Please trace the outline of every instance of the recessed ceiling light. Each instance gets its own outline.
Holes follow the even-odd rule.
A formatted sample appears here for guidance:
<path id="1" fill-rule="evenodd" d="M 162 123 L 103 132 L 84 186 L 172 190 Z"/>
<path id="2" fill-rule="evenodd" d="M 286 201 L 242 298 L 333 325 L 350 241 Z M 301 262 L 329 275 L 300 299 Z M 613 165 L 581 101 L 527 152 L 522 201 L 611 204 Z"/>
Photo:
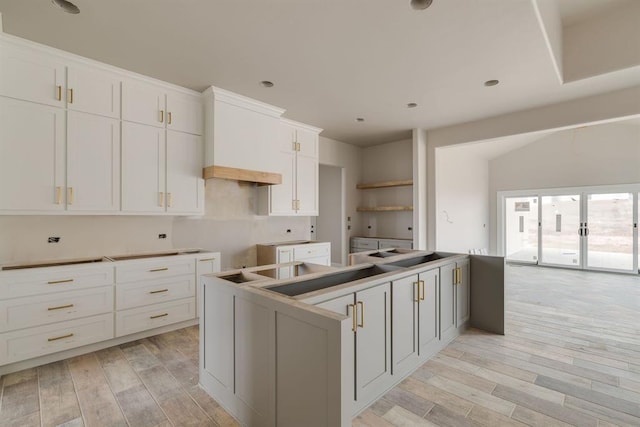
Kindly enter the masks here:
<path id="1" fill-rule="evenodd" d="M 274 86 L 274 83 L 270 81 L 265 80 L 260 82 L 260 85 L 267 88 L 270 88 Z"/>
<path id="2" fill-rule="evenodd" d="M 418 106 L 418 104 L 413 102 L 409 103 L 407 105 L 408 108 L 414 108 Z"/>
<path id="3" fill-rule="evenodd" d="M 495 86 L 499 84 L 499 80 L 494 79 L 492 80 L 488 80 L 484 82 L 484 85 L 488 87 Z"/>
<path id="4" fill-rule="evenodd" d="M 54 4 L 67 13 L 74 14 L 79 14 L 80 12 L 79 8 L 74 4 L 69 1 L 65 0 L 52 0 L 53 5 Z"/>
<path id="5" fill-rule="evenodd" d="M 355 119 L 357 122 L 364 122 L 365 120 L 364 118 L 360 117 L 359 117 Z"/>
<path id="6" fill-rule="evenodd" d="M 411 0 L 410 3 L 411 7 L 416 10 L 423 10 L 427 8 L 431 5 L 433 0 Z"/>

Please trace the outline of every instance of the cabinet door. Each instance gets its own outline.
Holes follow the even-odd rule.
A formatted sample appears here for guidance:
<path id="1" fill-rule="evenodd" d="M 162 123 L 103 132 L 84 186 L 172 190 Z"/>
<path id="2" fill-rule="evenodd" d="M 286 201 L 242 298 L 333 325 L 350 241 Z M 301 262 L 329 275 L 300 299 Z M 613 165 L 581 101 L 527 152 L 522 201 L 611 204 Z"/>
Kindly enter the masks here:
<path id="1" fill-rule="evenodd" d="M 2 45 L 0 49 L 0 95 L 60 107 L 64 107 L 65 75 L 65 65 L 61 60 L 55 57 L 41 52 L 33 51 L 27 48 L 20 48 Z"/>
<path id="2" fill-rule="evenodd" d="M 122 122 L 122 210 L 128 212 L 164 212 L 166 199 L 165 190 L 165 130 L 137 124 Z"/>
<path id="3" fill-rule="evenodd" d="M 67 125 L 67 209 L 78 211 L 116 211 L 120 209 L 120 124 L 119 120 L 88 114 L 73 111 L 69 111 Z"/>
<path id="4" fill-rule="evenodd" d="M 177 92 L 167 91 L 166 105 L 167 109 L 167 128 L 173 130 L 199 135 L 203 135 L 203 127 L 204 121 L 202 100 L 200 96 L 189 95 Z"/>
<path id="5" fill-rule="evenodd" d="M 292 248 L 278 248 L 277 251 L 277 259 L 276 263 L 286 263 L 294 261 Z M 285 267 L 278 268 L 277 278 L 281 280 L 291 278 L 293 275 L 293 266 Z"/>
<path id="6" fill-rule="evenodd" d="M 118 119 L 120 118 L 120 84 L 121 80 L 117 75 L 92 67 L 81 65 L 70 65 L 67 70 L 67 90 L 66 97 L 68 110 L 72 110 L 96 114 Z"/>
<path id="7" fill-rule="evenodd" d="M 318 159 L 318 142 L 319 138 L 318 133 L 302 128 L 295 128 L 295 141 L 299 144 L 299 148 L 298 152 L 301 155 Z"/>
<path id="8" fill-rule="evenodd" d="M 202 178 L 203 148 L 202 137 L 181 132 L 167 131 L 167 155 L 166 159 L 167 177 L 167 212 L 178 213 L 204 213 L 204 182 Z"/>
<path id="9" fill-rule="evenodd" d="M 203 305 L 206 309 L 205 315 L 201 319 L 201 333 L 204 349 L 201 353 L 200 369 L 204 371 L 217 382 L 217 386 L 227 390 L 232 393 L 234 388 L 234 308 L 235 298 L 231 289 L 225 285 L 206 285 L 203 290 Z"/>
<path id="10" fill-rule="evenodd" d="M 459 268 L 459 280 L 456 286 L 456 291 L 457 311 L 456 318 L 457 322 L 455 326 L 460 327 L 470 318 L 470 281 L 469 260 L 465 260 L 457 263 L 457 267 Z"/>
<path id="11" fill-rule="evenodd" d="M 318 162 L 317 158 L 303 155 L 298 152 L 296 167 L 296 199 L 299 201 L 298 204 L 297 214 L 307 216 L 318 216 Z"/>
<path id="12" fill-rule="evenodd" d="M 455 335 L 456 317 L 455 282 L 455 276 L 454 272 L 456 267 L 455 263 L 444 265 L 440 269 L 440 340 L 447 341 Z"/>
<path id="13" fill-rule="evenodd" d="M 391 335 L 392 345 L 392 361 L 393 359 L 392 371 L 393 375 L 401 375 L 415 367 L 418 354 L 417 341 L 417 325 L 418 315 L 417 311 L 418 301 L 418 279 L 417 275 L 412 275 L 392 282 L 392 331 Z"/>
<path id="14" fill-rule="evenodd" d="M 273 185 L 269 187 L 269 215 L 295 215 L 294 207 L 295 191 L 295 152 L 291 151 L 289 152 L 278 152 L 277 161 L 278 166 L 276 171 L 282 175 L 282 183 L 278 185 Z"/>
<path id="15" fill-rule="evenodd" d="M 196 285 L 196 295 L 197 299 L 196 316 L 199 318 L 203 309 L 202 302 L 202 290 L 201 275 L 222 271 L 220 265 L 221 265 L 219 252 L 213 254 L 209 254 L 204 257 L 197 260 L 196 267 L 196 276 L 197 280 Z"/>
<path id="16" fill-rule="evenodd" d="M 358 328 L 356 334 L 356 400 L 362 404 L 369 402 L 376 398 L 389 380 L 391 373 L 391 368 L 390 364 L 391 356 L 390 334 L 391 330 L 390 313 L 390 284 L 386 283 L 356 293 L 357 319 Z"/>
<path id="17" fill-rule="evenodd" d="M 64 209 L 65 127 L 65 112 L 61 109 L 0 97 L 0 210 L 7 211 L 31 210 L 38 211 L 59 211 Z"/>
<path id="18" fill-rule="evenodd" d="M 439 315 L 438 311 L 439 301 L 438 295 L 439 281 L 439 270 L 435 269 L 419 274 L 420 285 L 422 288 L 418 306 L 418 351 L 421 358 L 432 354 L 438 350 L 439 341 L 438 326 L 438 321 Z"/>
<path id="19" fill-rule="evenodd" d="M 157 127 L 165 127 L 166 118 L 165 99 L 165 91 L 161 88 L 157 86 L 139 81 L 127 80 L 122 82 L 122 119 L 127 121 L 144 124 Z"/>

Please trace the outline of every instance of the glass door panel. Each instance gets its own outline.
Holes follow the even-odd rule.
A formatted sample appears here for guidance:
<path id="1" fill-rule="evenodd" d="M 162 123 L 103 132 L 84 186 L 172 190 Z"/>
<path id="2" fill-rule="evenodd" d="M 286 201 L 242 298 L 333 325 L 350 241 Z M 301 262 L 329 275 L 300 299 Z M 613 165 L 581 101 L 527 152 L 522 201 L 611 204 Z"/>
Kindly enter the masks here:
<path id="1" fill-rule="evenodd" d="M 586 241 L 586 268 L 632 271 L 634 266 L 634 199 L 632 193 L 612 193 L 608 194 L 587 194 L 586 229 L 585 237 Z"/>
<path id="2" fill-rule="evenodd" d="M 581 223 L 580 214 L 581 197 L 578 193 L 574 195 L 541 196 L 541 264 L 577 267 L 581 267 L 581 245 L 579 232 Z"/>
<path id="3" fill-rule="evenodd" d="M 506 256 L 507 260 L 512 261 L 536 263 L 538 259 L 538 196 L 532 197 L 509 197 L 505 198 L 505 216 L 506 230 L 505 234 L 506 246 Z"/>

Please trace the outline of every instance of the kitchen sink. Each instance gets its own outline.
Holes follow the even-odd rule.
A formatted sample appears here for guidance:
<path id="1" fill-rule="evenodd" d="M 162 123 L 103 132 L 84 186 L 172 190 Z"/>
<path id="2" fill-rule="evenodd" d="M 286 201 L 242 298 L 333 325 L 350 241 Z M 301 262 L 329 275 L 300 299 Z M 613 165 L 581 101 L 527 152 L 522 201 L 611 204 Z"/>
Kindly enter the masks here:
<path id="1" fill-rule="evenodd" d="M 58 261 L 46 262 L 42 263 L 30 264 L 15 265 L 5 266 L 0 269 L 2 270 L 14 270 L 34 268 L 60 266 L 69 265 L 86 264 L 91 263 L 110 262 L 111 260 L 107 258 L 93 258 L 91 259 L 78 260 Z"/>
<path id="2" fill-rule="evenodd" d="M 307 280 L 303 280 L 288 284 L 266 287 L 268 290 L 289 296 L 295 296 L 324 289 L 335 286 L 373 276 L 397 270 L 399 267 L 387 265 L 377 265 L 366 268 L 331 274 L 316 278 Z"/>
<path id="3" fill-rule="evenodd" d="M 429 262 L 434 261 L 445 258 L 446 257 L 436 253 L 431 253 L 431 254 L 410 258 L 388 263 L 387 265 L 395 266 L 400 267 L 410 267 Z"/>

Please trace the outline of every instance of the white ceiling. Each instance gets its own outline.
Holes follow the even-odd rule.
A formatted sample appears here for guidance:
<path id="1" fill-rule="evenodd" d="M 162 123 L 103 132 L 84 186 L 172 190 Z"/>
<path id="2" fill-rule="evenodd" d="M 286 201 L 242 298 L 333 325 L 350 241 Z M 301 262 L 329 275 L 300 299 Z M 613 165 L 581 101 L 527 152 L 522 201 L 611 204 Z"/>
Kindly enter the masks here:
<path id="1" fill-rule="evenodd" d="M 532 0 L 435 0 L 429 10 L 412 11 L 408 1 L 370 0 L 74 0 L 81 10 L 80 15 L 68 15 L 55 8 L 49 0 L 0 0 L 5 32 L 201 91 L 211 84 L 287 109 L 285 116 L 326 129 L 322 135 L 361 146 L 407 138 L 411 128 L 435 128 L 623 88 L 640 84 L 640 66 L 563 84 L 558 81 Z M 602 8 L 624 7 L 628 0 L 558 0 L 564 20 L 585 20 L 602 12 Z M 500 85 L 488 89 L 482 83 L 490 79 L 500 79 Z M 261 80 L 273 80 L 275 87 L 268 89 L 259 86 Z M 406 109 L 408 102 L 418 102 L 418 108 Z M 365 117 L 364 123 L 356 123 L 355 117 Z"/>

